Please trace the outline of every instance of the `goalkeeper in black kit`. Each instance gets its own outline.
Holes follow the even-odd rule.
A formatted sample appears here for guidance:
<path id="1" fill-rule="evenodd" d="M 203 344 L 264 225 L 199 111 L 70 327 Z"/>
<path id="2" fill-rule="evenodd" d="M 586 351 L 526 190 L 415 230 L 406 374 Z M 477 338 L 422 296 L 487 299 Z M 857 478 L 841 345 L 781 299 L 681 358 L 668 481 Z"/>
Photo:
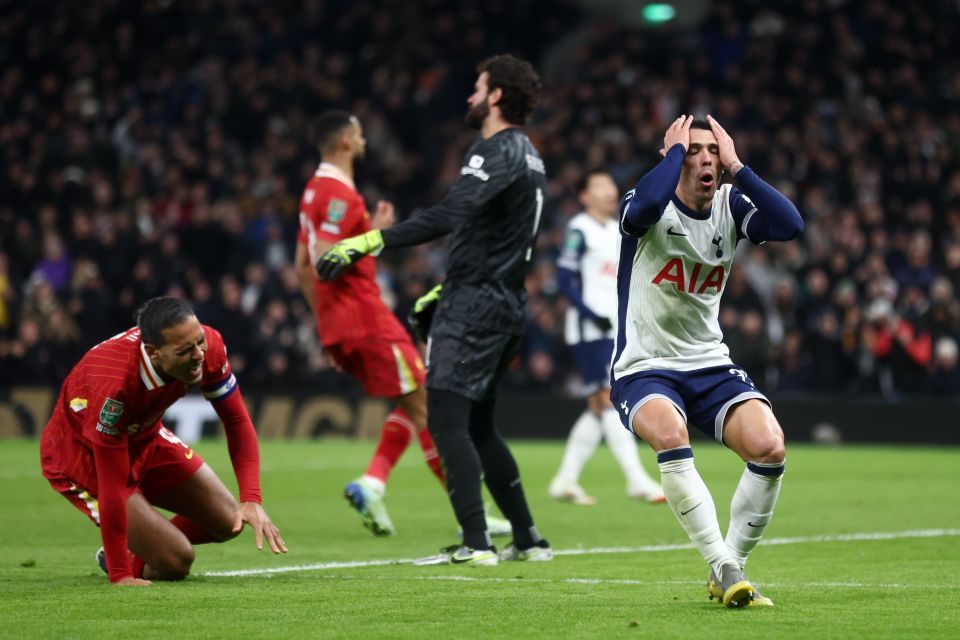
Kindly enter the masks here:
<path id="1" fill-rule="evenodd" d="M 452 564 L 495 565 L 502 560 L 545 561 L 554 557 L 548 542 L 538 533 L 529 510 L 514 457 L 493 424 L 497 387 L 519 347 L 525 319 L 525 282 L 541 217 L 546 183 L 544 166 L 539 154 L 522 129 L 537 102 L 541 88 L 539 77 L 528 62 L 506 54 L 480 62 L 474 91 L 468 100 L 467 125 L 480 130 L 480 139 L 469 148 L 459 178 L 441 203 L 398 225 L 343 240 L 329 249 L 315 264 L 320 279 L 334 279 L 365 255 L 377 255 L 385 248 L 404 247 L 428 242 L 452 233 L 443 289 L 427 294 L 437 299 L 428 336 L 427 377 L 429 427 L 445 467 L 448 492 L 458 521 L 463 531 L 463 544 L 444 549 L 444 559 Z M 511 522 L 514 540 L 498 554 L 486 529 L 481 482 L 485 482 L 499 509 Z"/>

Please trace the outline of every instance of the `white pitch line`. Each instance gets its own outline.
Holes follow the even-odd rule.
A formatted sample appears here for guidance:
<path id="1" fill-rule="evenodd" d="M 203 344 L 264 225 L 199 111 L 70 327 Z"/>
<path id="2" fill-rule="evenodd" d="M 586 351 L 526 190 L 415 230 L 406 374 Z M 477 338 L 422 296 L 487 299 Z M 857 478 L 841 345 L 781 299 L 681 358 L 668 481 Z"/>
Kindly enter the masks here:
<path id="1" fill-rule="evenodd" d="M 760 545 L 781 545 L 832 542 L 871 541 L 919 538 L 960 537 L 960 529 L 940 529 L 910 530 L 898 532 L 876 532 L 818 535 L 814 536 L 773 538 L 760 541 Z M 285 573 L 352 568 L 358 568 L 413 564 L 418 559 L 384 559 L 378 560 L 344 561 L 265 568 L 202 572 L 197 575 L 209 577 L 235 577 L 266 576 Z M 619 553 L 648 553 L 692 549 L 693 544 L 678 544 L 650 545 L 635 547 L 607 547 L 555 550 L 554 555 L 589 555 Z M 841 586 L 852 585 L 856 583 L 816 583 L 823 586 Z"/>
<path id="2" fill-rule="evenodd" d="M 704 585 L 704 580 L 654 580 L 620 579 L 568 578 L 508 578 L 488 576 L 467 576 L 454 574 L 425 576 L 381 575 L 353 576 L 330 574 L 319 577 L 327 580 L 364 579 L 399 581 L 442 581 L 465 582 L 498 583 L 575 584 L 594 585 L 634 585 L 687 586 Z M 763 582 L 764 588 L 797 588 L 906 589 L 956 590 L 960 585 L 955 584 L 868 583 L 848 582 L 807 582 L 803 583 L 793 582 L 785 583 Z"/>

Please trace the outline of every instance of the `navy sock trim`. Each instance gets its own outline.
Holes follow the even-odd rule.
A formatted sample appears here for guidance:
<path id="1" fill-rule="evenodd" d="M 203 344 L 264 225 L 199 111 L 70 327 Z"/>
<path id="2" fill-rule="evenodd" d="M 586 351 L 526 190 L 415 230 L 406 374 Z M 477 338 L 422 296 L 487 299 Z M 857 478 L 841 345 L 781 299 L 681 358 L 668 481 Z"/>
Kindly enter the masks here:
<path id="1" fill-rule="evenodd" d="M 657 460 L 658 464 L 678 460 L 693 458 L 694 456 L 691 446 L 684 446 L 657 452 Z"/>
<path id="2" fill-rule="evenodd" d="M 785 465 L 781 464 L 773 466 L 762 465 L 752 462 L 748 462 L 747 465 L 748 470 L 758 475 L 769 477 L 777 477 L 783 475 L 785 469 Z"/>

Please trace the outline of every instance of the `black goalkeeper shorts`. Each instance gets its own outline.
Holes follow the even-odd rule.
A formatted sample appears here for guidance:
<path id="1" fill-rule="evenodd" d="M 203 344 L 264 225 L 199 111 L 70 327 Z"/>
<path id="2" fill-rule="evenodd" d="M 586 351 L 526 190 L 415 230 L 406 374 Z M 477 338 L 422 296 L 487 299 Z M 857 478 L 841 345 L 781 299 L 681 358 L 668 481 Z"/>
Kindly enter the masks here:
<path id="1" fill-rule="evenodd" d="M 497 387 L 519 349 L 522 336 L 495 332 L 470 326 L 456 321 L 445 320 L 432 326 L 428 343 L 426 363 L 427 369 L 426 389 L 454 392 L 478 402 L 494 395 Z"/>

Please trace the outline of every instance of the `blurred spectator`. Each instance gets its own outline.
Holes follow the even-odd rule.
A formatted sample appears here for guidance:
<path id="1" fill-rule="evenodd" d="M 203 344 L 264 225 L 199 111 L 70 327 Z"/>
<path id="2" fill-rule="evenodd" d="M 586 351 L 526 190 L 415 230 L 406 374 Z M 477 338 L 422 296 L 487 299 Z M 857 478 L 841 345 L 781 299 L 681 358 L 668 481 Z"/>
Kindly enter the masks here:
<path id="1" fill-rule="evenodd" d="M 929 392 L 933 395 L 949 397 L 955 396 L 960 390 L 960 366 L 958 366 L 958 346 L 957 341 L 950 337 L 942 337 L 935 343 L 933 359 L 931 370 L 931 378 L 929 382 Z"/>
<path id="2" fill-rule="evenodd" d="M 37 368 L 130 327 L 133 310 L 148 296 L 176 292 L 243 339 L 229 339 L 234 357 L 261 384 L 330 385 L 290 264 L 297 226 L 297 189 L 316 168 L 314 151 L 302 143 L 311 116 L 331 106 L 352 109 L 364 120 L 373 153 L 357 174 L 368 200 L 391 198 L 403 215 L 437 199 L 458 175 L 462 153 L 472 140 L 459 124 L 476 61 L 509 49 L 535 61 L 545 81 L 545 96 L 529 130 L 547 165 L 549 181 L 534 271 L 528 281 L 530 319 L 526 348 L 506 384 L 554 392 L 568 387 L 572 371 L 555 329 L 565 307 L 556 294 L 552 263 L 567 219 L 579 209 L 574 186 L 585 170 L 606 165 L 625 191 L 657 158 L 664 128 L 679 112 L 712 113 L 730 130 L 749 166 L 800 204 L 808 226 L 802 240 L 783 247 L 743 247 L 729 279 L 721 321 L 735 359 L 750 371 L 765 372 L 771 389 L 897 394 L 949 388 L 950 347 L 960 336 L 960 81 L 954 49 L 960 14 L 942 2 L 921 15 L 894 0 L 784 3 L 720 2 L 703 26 L 642 30 L 592 17 L 574 0 L 507 3 L 472 0 L 246 3 L 53 2 L 0 3 L 0 27 L 6 53 L 0 88 L 0 378 L 57 382 L 59 367 Z M 429 246 L 381 257 L 383 291 L 402 318 L 416 296 L 443 277 L 443 252 Z M 729 92 L 731 77 L 743 91 Z"/>

